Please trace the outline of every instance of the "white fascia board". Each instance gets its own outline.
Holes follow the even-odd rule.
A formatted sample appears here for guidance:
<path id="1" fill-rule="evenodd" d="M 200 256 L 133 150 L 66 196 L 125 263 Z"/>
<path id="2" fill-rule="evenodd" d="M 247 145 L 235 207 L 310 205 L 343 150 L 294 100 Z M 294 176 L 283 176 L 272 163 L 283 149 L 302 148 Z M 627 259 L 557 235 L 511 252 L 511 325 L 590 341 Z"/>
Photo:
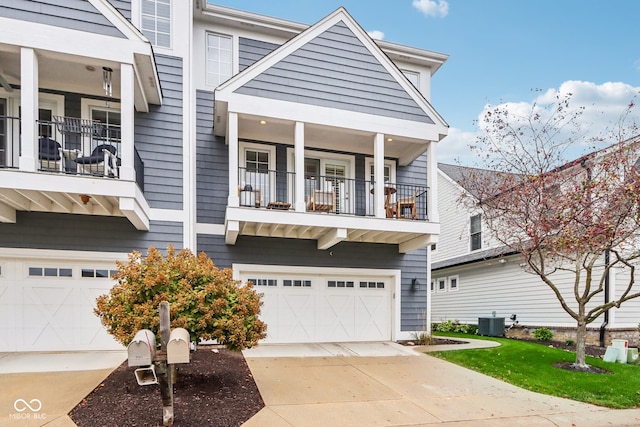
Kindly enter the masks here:
<path id="1" fill-rule="evenodd" d="M 395 220 L 385 218 L 361 217 L 338 215 L 317 214 L 313 213 L 255 209 L 243 207 L 227 207 L 226 215 L 227 219 L 240 222 L 259 222 L 267 224 L 283 224 L 295 226 L 308 226 L 328 228 L 360 229 L 375 230 L 382 232 L 393 232 L 417 234 L 440 234 L 440 224 L 423 221 Z"/>
<path id="2" fill-rule="evenodd" d="M 406 253 L 411 251 L 428 247 L 432 244 L 437 243 L 437 239 L 432 235 L 428 235 L 426 236 L 422 236 L 400 243 L 398 249 L 399 253 Z"/>
<path id="3" fill-rule="evenodd" d="M 133 198 L 120 198 L 119 203 L 119 209 L 134 226 L 138 230 L 145 231 L 149 231 L 150 227 L 149 210 L 145 211 L 137 199 Z"/>
<path id="4" fill-rule="evenodd" d="M 184 211 L 180 210 L 162 209 L 154 208 L 150 208 L 150 219 L 155 221 L 178 222 L 184 222 Z"/>
<path id="5" fill-rule="evenodd" d="M 112 262 L 119 261 L 125 261 L 129 258 L 127 253 L 111 252 L 77 251 L 73 250 L 30 249 L 22 248 L 10 248 L 4 247 L 0 249 L 0 257 L 5 258 L 30 259 L 64 260 L 69 261 L 108 261 Z"/>
<path id="6" fill-rule="evenodd" d="M 227 220 L 225 224 L 225 243 L 229 245 L 235 245 L 240 230 L 239 221 L 231 220 Z"/>
<path id="7" fill-rule="evenodd" d="M 134 39 L 149 43 L 148 39 L 143 34 L 140 30 L 139 30 L 130 22 L 106 0 L 87 0 L 126 37 L 129 39 Z"/>
<path id="8" fill-rule="evenodd" d="M 215 224 L 199 223 L 195 223 L 195 234 L 204 235 L 212 235 L 221 236 L 225 235 L 225 224 Z"/>
<path id="9" fill-rule="evenodd" d="M 85 176 L 69 176 L 69 175 L 26 172 L 11 170 L 0 170 L 0 188 L 8 188 L 16 190 L 25 190 L 51 192 L 59 192 L 85 194 L 100 196 L 111 196 L 120 197 L 145 198 L 135 182 L 116 179 L 114 178 L 97 178 Z M 5 183 L 9 185 L 3 185 Z"/>
<path id="10" fill-rule="evenodd" d="M 137 53 L 154 57 L 150 45 L 140 40 L 131 40 L 70 29 L 6 18 L 0 18 L 0 27 L 3 31 L 0 35 L 0 43 L 31 48 L 38 50 L 91 58 L 122 63 L 133 64 L 133 54 Z"/>
<path id="11" fill-rule="evenodd" d="M 227 111 L 277 119 L 349 129 L 358 130 L 365 132 L 378 133 L 428 141 L 439 141 L 444 133 L 448 133 L 448 128 L 442 125 L 417 122 L 400 119 L 338 109 L 297 103 L 288 101 L 276 100 L 235 93 L 229 95 L 217 101 L 227 101 Z"/>

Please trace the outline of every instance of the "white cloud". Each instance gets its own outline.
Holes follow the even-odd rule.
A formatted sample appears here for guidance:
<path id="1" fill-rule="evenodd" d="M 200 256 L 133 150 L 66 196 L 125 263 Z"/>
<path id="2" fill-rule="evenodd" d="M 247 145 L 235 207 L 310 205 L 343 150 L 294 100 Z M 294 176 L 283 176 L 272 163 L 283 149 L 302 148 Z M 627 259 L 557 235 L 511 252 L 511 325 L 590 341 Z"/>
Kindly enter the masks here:
<path id="1" fill-rule="evenodd" d="M 599 85 L 591 82 L 577 81 L 566 81 L 558 87 L 539 92 L 531 101 L 515 101 L 492 105 L 487 104 L 478 116 L 479 132 L 483 127 L 483 120 L 487 111 L 498 109 L 508 111 L 511 123 L 524 122 L 536 111 L 547 118 L 551 113 L 544 108 L 552 105 L 558 96 L 561 99 L 570 93 L 569 109 L 564 113 L 568 114 L 583 109 L 577 121 L 579 126 L 581 138 L 570 147 L 565 154 L 567 160 L 571 160 L 595 148 L 602 148 L 614 143 L 637 135 L 640 131 L 636 125 L 640 124 L 640 105 L 635 106 L 621 125 L 621 119 L 630 103 L 640 103 L 640 87 L 636 87 L 620 82 L 608 82 Z M 482 163 L 483 150 L 472 150 L 468 148 L 474 145 L 476 134 L 472 132 L 465 132 L 455 129 L 450 129 L 449 134 L 439 145 L 438 154 L 439 161 L 448 162 L 457 158 L 461 164 L 470 165 Z M 577 129 L 569 125 L 555 140 L 559 142 L 568 140 L 573 136 L 569 133 Z M 607 138 L 598 145 L 590 145 L 591 138 L 602 137 Z"/>
<path id="2" fill-rule="evenodd" d="M 438 145 L 438 150 L 437 154 L 438 162 L 450 164 L 459 164 L 469 165 L 473 163 L 474 155 L 469 149 L 469 147 L 474 141 L 476 134 L 473 132 L 466 132 L 456 128 L 449 128 L 448 136 L 440 143 Z"/>
<path id="3" fill-rule="evenodd" d="M 448 15 L 449 5 L 447 1 L 443 0 L 414 0 L 412 4 L 414 8 L 418 9 L 422 13 L 427 16 L 436 17 L 444 17 Z"/>
<path id="4" fill-rule="evenodd" d="M 377 30 L 372 30 L 374 31 L 369 31 L 368 34 L 372 39 L 379 40 L 383 40 L 385 35 L 384 32 Z"/>

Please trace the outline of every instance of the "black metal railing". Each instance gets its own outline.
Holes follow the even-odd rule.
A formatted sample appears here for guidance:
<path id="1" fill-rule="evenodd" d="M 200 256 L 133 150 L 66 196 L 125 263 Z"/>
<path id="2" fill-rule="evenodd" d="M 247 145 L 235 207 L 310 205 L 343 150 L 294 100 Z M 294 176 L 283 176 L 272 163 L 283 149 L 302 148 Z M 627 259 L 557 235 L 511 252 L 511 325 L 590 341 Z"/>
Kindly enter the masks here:
<path id="1" fill-rule="evenodd" d="M 20 154 L 20 120 L 18 117 L 4 116 L 0 116 L 0 168 L 17 168 Z"/>
<path id="2" fill-rule="evenodd" d="M 295 191 L 295 174 L 291 172 L 247 168 L 239 167 L 238 181 L 239 185 L 238 192 L 241 206 L 261 207 L 272 209 L 290 209 L 293 203 Z"/>
<path id="3" fill-rule="evenodd" d="M 375 216 L 376 212 L 374 201 L 374 185 L 372 181 L 327 175 L 306 174 L 304 181 L 304 199 L 307 212 L 324 212 L 332 214 L 362 216 Z M 295 172 L 249 169 L 240 166 L 238 175 L 240 206 L 246 207 L 276 209 L 291 209 L 295 200 Z M 407 184 L 385 183 L 384 206 L 387 218 L 404 219 L 427 220 L 427 187 Z"/>

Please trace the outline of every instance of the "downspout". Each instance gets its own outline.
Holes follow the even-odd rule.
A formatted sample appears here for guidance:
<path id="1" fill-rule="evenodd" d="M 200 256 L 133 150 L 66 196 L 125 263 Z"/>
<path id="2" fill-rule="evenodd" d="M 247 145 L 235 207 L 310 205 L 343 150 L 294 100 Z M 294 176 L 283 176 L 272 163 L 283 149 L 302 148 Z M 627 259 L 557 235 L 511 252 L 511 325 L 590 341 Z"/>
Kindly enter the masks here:
<path id="1" fill-rule="evenodd" d="M 609 318 L 609 308 L 604 313 L 604 320 L 600 327 L 600 347 L 605 347 L 605 329 L 608 324 Z M 607 271 L 604 282 L 604 302 L 606 305 L 609 301 L 609 290 L 610 270 Z M 610 254 L 609 249 L 605 249 L 605 269 L 609 268 L 610 260 Z"/>

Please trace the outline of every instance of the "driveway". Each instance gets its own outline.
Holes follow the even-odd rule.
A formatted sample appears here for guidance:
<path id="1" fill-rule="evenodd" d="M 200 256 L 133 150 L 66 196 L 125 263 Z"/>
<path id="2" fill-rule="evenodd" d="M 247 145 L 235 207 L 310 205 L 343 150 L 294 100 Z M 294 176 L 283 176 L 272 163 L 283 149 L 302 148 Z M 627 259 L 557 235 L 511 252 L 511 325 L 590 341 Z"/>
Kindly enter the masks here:
<path id="1" fill-rule="evenodd" d="M 444 425 L 467 426 L 571 426 L 640 426 L 640 410 L 612 410 L 569 400 L 533 393 L 419 352 L 401 350 L 395 355 L 388 355 L 392 343 L 380 343 L 385 345 L 378 356 L 347 355 L 367 353 L 344 345 L 334 346 L 337 351 L 312 345 L 277 347 L 262 346 L 261 352 L 246 352 L 245 357 L 266 405 L 263 409 L 244 425 L 248 427 L 275 426 L 412 426 Z M 287 358 L 287 351 L 294 356 Z"/>

